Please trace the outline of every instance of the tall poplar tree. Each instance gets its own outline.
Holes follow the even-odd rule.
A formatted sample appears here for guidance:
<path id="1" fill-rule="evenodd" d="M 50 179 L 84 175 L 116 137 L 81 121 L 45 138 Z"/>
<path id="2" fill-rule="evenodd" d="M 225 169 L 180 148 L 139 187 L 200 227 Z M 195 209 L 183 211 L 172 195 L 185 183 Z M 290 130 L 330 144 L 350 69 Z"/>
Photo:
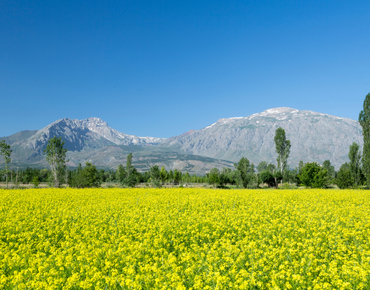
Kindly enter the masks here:
<path id="1" fill-rule="evenodd" d="M 47 146 L 44 150 L 44 154 L 46 155 L 46 159 L 50 166 L 51 171 L 54 181 L 54 186 L 59 188 L 61 180 L 64 175 L 66 169 L 66 161 L 67 163 L 66 157 L 67 149 L 63 148 L 65 141 L 62 141 L 62 137 L 58 137 L 54 136 L 53 138 L 49 139 Z"/>
<path id="2" fill-rule="evenodd" d="M 363 172 L 366 178 L 368 187 L 370 187 L 370 92 L 365 98 L 363 105 L 363 110 L 360 112 L 359 117 L 359 122 L 362 127 L 363 140 L 364 140 L 362 159 L 362 165 Z"/>
<path id="3" fill-rule="evenodd" d="M 280 127 L 276 130 L 274 140 L 275 142 L 276 152 L 278 155 L 277 161 L 278 165 L 278 170 L 281 172 L 282 176 L 284 171 L 287 167 L 287 160 L 289 156 L 291 147 L 290 140 L 287 140 L 286 137 L 285 130 Z"/>
<path id="4" fill-rule="evenodd" d="M 2 140 L 0 143 L 0 155 L 3 155 L 5 161 L 6 177 L 6 186 L 8 189 L 8 176 L 9 164 L 11 161 L 11 156 L 12 150 L 10 150 L 10 145 L 9 145 L 4 141 L 6 140 Z"/>
<path id="5" fill-rule="evenodd" d="M 358 186 L 359 181 L 360 177 L 360 163 L 361 158 L 360 145 L 355 142 L 353 142 L 351 146 L 350 144 L 348 158 L 349 156 L 350 161 L 349 166 L 350 164 L 350 169 L 353 181 L 355 186 Z"/>
<path id="6" fill-rule="evenodd" d="M 126 167 L 126 171 L 125 184 L 130 187 L 135 187 L 138 182 L 138 173 L 136 169 L 132 164 L 132 153 L 130 153 L 127 157 Z"/>

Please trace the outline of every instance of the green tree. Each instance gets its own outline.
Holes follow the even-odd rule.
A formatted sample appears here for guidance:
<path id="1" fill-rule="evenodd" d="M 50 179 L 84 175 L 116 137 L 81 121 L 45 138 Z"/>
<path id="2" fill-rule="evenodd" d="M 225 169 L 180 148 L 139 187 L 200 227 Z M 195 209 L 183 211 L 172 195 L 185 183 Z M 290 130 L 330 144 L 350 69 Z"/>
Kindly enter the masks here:
<path id="1" fill-rule="evenodd" d="M 327 170 L 321 167 L 320 166 L 320 170 L 317 171 L 313 179 L 313 181 L 311 185 L 312 188 L 327 188 L 329 185 L 330 181 Z"/>
<path id="2" fill-rule="evenodd" d="M 126 171 L 123 165 L 121 164 L 119 164 L 117 168 L 116 175 L 116 179 L 119 183 L 123 184 L 125 183 L 126 175 Z"/>
<path id="3" fill-rule="evenodd" d="M 31 182 L 34 186 L 36 189 L 40 183 L 39 178 L 36 176 L 34 176 Z"/>
<path id="4" fill-rule="evenodd" d="M 47 145 L 44 151 L 45 156 L 46 154 L 46 159 L 50 166 L 51 171 L 55 187 L 59 187 L 62 178 L 64 177 L 66 168 L 66 161 L 67 163 L 66 157 L 67 149 L 63 148 L 65 141 L 62 141 L 62 137 L 57 137 L 55 136 L 49 140 Z"/>
<path id="5" fill-rule="evenodd" d="M 348 188 L 353 186 L 353 177 L 351 173 L 351 169 L 349 164 L 347 162 L 343 164 L 338 172 L 336 180 L 336 183 L 339 188 L 342 189 Z"/>
<path id="6" fill-rule="evenodd" d="M 216 185 L 220 184 L 219 174 L 220 174 L 219 170 L 217 168 L 213 168 L 210 170 L 209 177 L 209 183 L 215 186 L 218 186 Z"/>
<path id="7" fill-rule="evenodd" d="M 350 168 L 352 178 L 355 186 L 357 187 L 360 181 L 360 166 L 361 158 L 360 145 L 355 142 L 353 142 L 351 146 L 350 144 L 349 151 L 349 152 L 348 156 L 350 160 L 349 166 Z"/>
<path id="8" fill-rule="evenodd" d="M 69 186 L 72 187 L 82 188 L 84 187 L 84 183 L 83 179 L 82 174 L 83 169 L 81 163 L 79 163 L 77 170 L 72 173 L 69 179 Z"/>
<path id="9" fill-rule="evenodd" d="M 315 162 L 311 162 L 313 163 L 306 163 L 302 169 L 300 174 L 299 175 L 299 179 L 302 183 L 304 185 L 308 187 L 317 188 L 324 188 L 328 186 L 329 184 L 329 179 L 327 170 L 323 168 L 318 164 Z"/>
<path id="10" fill-rule="evenodd" d="M 220 185 L 224 185 L 232 183 L 232 169 L 230 168 L 224 167 L 220 173 L 219 176 Z"/>
<path id="11" fill-rule="evenodd" d="M 261 181 L 261 182 L 266 184 L 270 187 L 277 187 L 277 186 L 274 175 L 269 171 L 267 170 L 265 170 L 259 173 L 259 177 Z"/>
<path id="12" fill-rule="evenodd" d="M 168 179 L 170 183 L 173 183 L 174 181 L 174 173 L 171 169 L 168 174 Z"/>
<path id="13" fill-rule="evenodd" d="M 158 165 L 155 165 L 151 167 L 149 171 L 150 172 L 150 176 L 152 184 L 156 187 L 160 187 L 161 185 L 161 173 L 159 168 Z"/>
<path id="14" fill-rule="evenodd" d="M 134 166 L 132 164 L 132 153 L 131 153 L 127 156 L 126 169 L 126 176 L 128 179 L 130 175 L 133 174 L 134 168 Z"/>
<path id="15" fill-rule="evenodd" d="M 131 187 L 135 187 L 139 182 L 139 174 L 137 170 L 132 164 L 132 153 L 131 153 L 127 156 L 126 169 L 126 175 L 124 183 L 127 186 Z"/>
<path id="16" fill-rule="evenodd" d="M 247 188 L 248 184 L 250 183 L 253 176 L 254 171 L 252 166 L 251 166 L 250 162 L 247 158 L 243 157 L 239 160 L 239 162 L 235 164 L 234 163 L 235 170 L 236 168 L 237 173 L 235 176 L 238 181 L 236 182 L 240 184 L 245 188 Z"/>
<path id="17" fill-rule="evenodd" d="M 323 163 L 323 168 L 327 170 L 328 172 L 328 176 L 331 181 L 334 177 L 335 179 L 335 169 L 333 165 L 332 166 L 330 160 L 325 160 Z"/>
<path id="18" fill-rule="evenodd" d="M 305 164 L 302 160 L 300 161 L 299 162 L 298 169 L 298 173 L 302 173 L 301 172 Z"/>
<path id="19" fill-rule="evenodd" d="M 362 159 L 362 171 L 366 178 L 368 187 L 370 188 L 370 92 L 365 98 L 363 105 L 363 110 L 360 112 L 359 117 L 359 122 L 362 127 L 363 141 L 364 141 Z"/>
<path id="20" fill-rule="evenodd" d="M 160 177 L 162 185 L 164 184 L 168 177 L 168 174 L 164 166 L 162 166 L 160 172 Z"/>
<path id="21" fill-rule="evenodd" d="M 260 172 L 262 172 L 266 170 L 270 171 L 272 174 L 276 170 L 276 166 L 274 164 L 266 162 L 267 161 L 262 161 L 258 164 L 257 169 L 257 171 Z"/>
<path id="22" fill-rule="evenodd" d="M 275 131 L 275 137 L 274 137 L 276 152 L 278 155 L 277 161 L 278 165 L 278 169 L 280 172 L 282 176 L 287 168 L 287 160 L 289 156 L 291 147 L 290 140 L 287 140 L 286 137 L 285 130 L 280 127 Z"/>
<path id="23" fill-rule="evenodd" d="M 82 174 L 83 186 L 84 187 L 98 187 L 101 185 L 101 181 L 99 177 L 99 173 L 96 167 L 90 163 L 86 161 L 86 165 L 83 169 L 81 173 Z"/>
<path id="24" fill-rule="evenodd" d="M 100 174 L 96 167 L 90 163 L 86 161 L 86 166 L 82 167 L 80 163 L 78 167 L 78 168 L 72 172 L 69 172 L 72 174 L 70 174 L 68 179 L 68 183 L 70 187 L 83 188 L 99 187 L 100 186 L 102 181 L 101 182 Z"/>
<path id="25" fill-rule="evenodd" d="M 189 183 L 191 178 L 190 174 L 187 172 L 183 175 L 183 181 L 187 183 Z"/>
<path id="26" fill-rule="evenodd" d="M 4 141 L 6 140 L 2 140 L 0 143 L 0 156 L 1 154 L 4 158 L 5 164 L 6 184 L 7 189 L 8 187 L 8 180 L 9 168 L 9 164 L 11 161 L 11 156 L 12 150 L 10 149 L 10 145 L 9 145 Z"/>
<path id="27" fill-rule="evenodd" d="M 257 166 L 258 173 L 259 172 L 261 172 L 267 170 L 268 167 L 268 163 L 265 161 L 261 161 Z"/>
<path id="28" fill-rule="evenodd" d="M 175 169 L 174 171 L 174 175 L 173 180 L 174 178 L 174 184 L 179 184 L 179 183 L 181 180 L 182 174 L 179 170 Z"/>

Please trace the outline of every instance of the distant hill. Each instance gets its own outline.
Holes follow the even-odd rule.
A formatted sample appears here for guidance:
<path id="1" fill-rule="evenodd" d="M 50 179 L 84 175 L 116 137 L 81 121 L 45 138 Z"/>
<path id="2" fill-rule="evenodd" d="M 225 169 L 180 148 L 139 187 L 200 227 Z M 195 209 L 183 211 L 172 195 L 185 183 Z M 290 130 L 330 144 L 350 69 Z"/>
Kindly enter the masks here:
<path id="1" fill-rule="evenodd" d="M 166 140 L 163 145 L 193 154 L 237 162 L 243 155 L 256 164 L 262 161 L 266 161 L 276 163 L 276 157 L 274 141 L 275 131 L 279 126 L 286 130 L 287 137 L 291 142 L 291 153 L 288 160 L 291 167 L 295 167 L 301 159 L 305 162 L 317 161 L 321 163 L 328 158 L 336 168 L 348 160 L 348 153 L 350 144 L 355 141 L 362 146 L 363 142 L 362 129 L 358 122 L 353 120 L 305 110 L 301 111 L 295 109 L 282 107 L 271 109 L 245 117 L 229 118 L 221 119 L 207 127 Z"/>

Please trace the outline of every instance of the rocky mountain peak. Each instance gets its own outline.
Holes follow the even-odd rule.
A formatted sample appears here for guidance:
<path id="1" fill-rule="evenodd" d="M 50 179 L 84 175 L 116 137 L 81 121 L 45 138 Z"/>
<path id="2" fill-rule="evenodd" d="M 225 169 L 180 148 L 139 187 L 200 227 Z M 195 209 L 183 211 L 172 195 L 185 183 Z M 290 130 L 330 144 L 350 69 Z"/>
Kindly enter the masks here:
<path id="1" fill-rule="evenodd" d="M 259 115 L 263 114 L 267 115 L 270 114 L 274 114 L 272 115 L 278 114 L 291 113 L 295 113 L 299 112 L 299 110 L 287 107 L 279 107 L 277 108 L 272 108 L 264 111 Z"/>
<path id="2" fill-rule="evenodd" d="M 282 127 L 287 132 L 287 138 L 291 140 L 292 148 L 288 163 L 292 167 L 296 166 L 300 160 L 307 162 L 317 161 L 321 163 L 328 158 L 337 168 L 348 160 L 349 145 L 356 141 L 362 147 L 362 129 L 358 122 L 354 120 L 306 110 L 301 110 L 285 107 L 279 107 L 266 110 L 249 116 L 220 119 L 215 123 L 191 134 L 177 136 L 166 141 L 166 144 L 177 146 L 186 152 L 193 154 L 233 161 L 237 161 L 242 157 L 246 157 L 256 164 L 261 161 L 276 162 L 276 157 L 274 139 L 275 132 L 278 127 Z"/>
<path id="3" fill-rule="evenodd" d="M 108 127 L 108 123 L 99 118 L 95 117 L 91 117 L 83 120 L 81 120 L 81 123 L 85 126 L 89 128 L 100 127 Z"/>

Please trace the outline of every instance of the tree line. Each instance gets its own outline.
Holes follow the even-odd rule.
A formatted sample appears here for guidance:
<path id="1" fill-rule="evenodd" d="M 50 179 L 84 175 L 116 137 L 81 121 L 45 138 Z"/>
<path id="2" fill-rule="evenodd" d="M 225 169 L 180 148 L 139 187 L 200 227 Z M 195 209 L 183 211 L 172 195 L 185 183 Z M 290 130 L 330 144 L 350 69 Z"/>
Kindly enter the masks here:
<path id="1" fill-rule="evenodd" d="M 99 170 L 92 164 L 88 162 L 83 167 L 80 163 L 77 169 L 68 169 L 66 155 L 67 151 L 64 147 L 64 142 L 61 137 L 54 137 L 49 140 L 44 153 L 51 169 L 36 169 L 28 168 L 24 170 L 8 170 L 12 152 L 9 146 L 4 140 L 0 142 L 0 154 L 4 157 L 5 169 L 0 171 L 0 181 L 5 181 L 8 188 L 9 180 L 16 185 L 20 183 L 32 183 L 37 187 L 40 182 L 48 182 L 50 186 L 60 187 L 63 183 L 75 188 L 98 187 L 104 182 L 116 182 L 124 186 L 133 187 L 140 183 L 160 187 L 166 183 L 176 185 L 187 183 L 208 183 L 220 187 L 231 185 L 242 188 L 260 188 L 261 184 L 268 187 L 289 186 L 293 184 L 314 188 L 327 188 L 334 183 L 340 188 L 355 188 L 365 185 L 370 189 L 370 92 L 365 98 L 362 110 L 359 115 L 359 122 L 363 130 L 364 144 L 362 154 L 358 143 L 354 142 L 350 145 L 348 154 L 349 162 L 344 163 L 337 172 L 328 159 L 321 164 L 314 162 L 305 163 L 300 161 L 298 167 L 292 169 L 287 165 L 291 147 L 290 140 L 287 140 L 285 130 L 280 127 L 276 129 L 274 139 L 277 156 L 276 165 L 263 161 L 256 166 L 243 156 L 238 162 L 234 164 L 234 168 L 212 169 L 204 176 L 191 175 L 187 172 L 184 174 L 176 169 L 167 171 L 163 165 L 160 169 L 157 165 L 152 166 L 148 171 L 141 173 L 132 165 L 132 153 L 127 156 L 126 167 L 121 164 L 114 170 Z"/>

